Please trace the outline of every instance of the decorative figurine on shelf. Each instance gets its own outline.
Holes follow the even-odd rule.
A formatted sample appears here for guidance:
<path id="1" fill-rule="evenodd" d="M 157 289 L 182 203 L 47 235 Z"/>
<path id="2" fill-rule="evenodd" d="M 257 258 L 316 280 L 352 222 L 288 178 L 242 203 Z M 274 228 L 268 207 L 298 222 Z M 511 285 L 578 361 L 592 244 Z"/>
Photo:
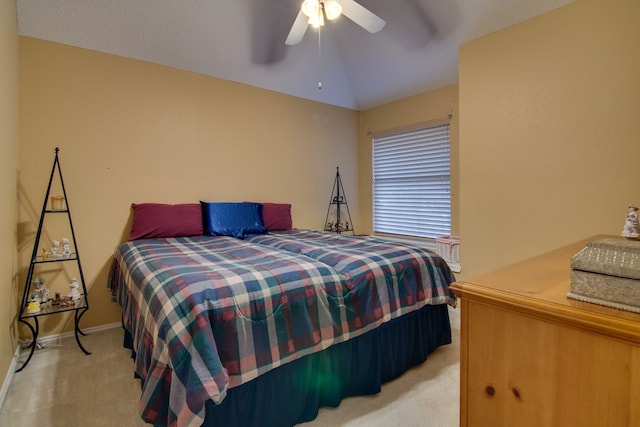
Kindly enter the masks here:
<path id="1" fill-rule="evenodd" d="M 349 230 L 349 222 L 340 220 L 341 221 L 331 221 L 327 222 L 327 231 L 340 232 L 341 232 Z"/>
<path id="2" fill-rule="evenodd" d="M 45 249 L 47 248 L 42 248 L 42 256 L 43 260 L 47 260 L 49 256 L 49 250 Z"/>
<path id="3" fill-rule="evenodd" d="M 69 285 L 69 291 L 67 295 L 67 297 L 71 300 L 75 300 L 79 299 L 81 295 L 80 294 L 78 290 L 79 284 L 78 280 L 75 278 L 73 278 Z"/>
<path id="4" fill-rule="evenodd" d="M 640 236 L 640 227 L 638 217 L 638 212 L 639 210 L 636 206 L 630 205 L 627 212 L 624 227 L 621 235 L 626 238 L 633 239 L 638 239 Z"/>
<path id="5" fill-rule="evenodd" d="M 54 306 L 58 306 L 61 304 L 62 298 L 60 292 L 55 292 L 55 296 L 52 300 L 52 305 Z"/>
<path id="6" fill-rule="evenodd" d="M 57 240 L 53 240 L 52 242 L 53 246 L 49 251 L 50 252 L 50 256 L 54 257 L 58 257 L 61 256 L 61 251 L 60 253 L 61 247 L 61 242 Z"/>
<path id="7" fill-rule="evenodd" d="M 34 290 L 31 295 L 31 299 L 28 303 L 26 309 L 27 313 L 33 314 L 41 311 L 41 302 L 39 298 L 38 294 L 36 290 Z M 34 283 L 35 285 L 35 280 Z"/>
<path id="8" fill-rule="evenodd" d="M 36 301 L 32 301 L 28 303 L 27 308 L 27 312 L 30 313 L 36 313 L 40 312 L 40 302 Z"/>
<path id="9" fill-rule="evenodd" d="M 33 282 L 34 288 L 32 295 L 32 300 L 35 300 L 41 303 L 46 303 L 50 298 L 50 292 L 44 283 L 41 278 L 35 278 Z"/>
<path id="10" fill-rule="evenodd" d="M 70 248 L 69 241 L 67 238 L 63 237 L 61 240 L 62 248 L 62 256 L 65 258 L 69 258 L 71 257 L 71 253 Z"/>

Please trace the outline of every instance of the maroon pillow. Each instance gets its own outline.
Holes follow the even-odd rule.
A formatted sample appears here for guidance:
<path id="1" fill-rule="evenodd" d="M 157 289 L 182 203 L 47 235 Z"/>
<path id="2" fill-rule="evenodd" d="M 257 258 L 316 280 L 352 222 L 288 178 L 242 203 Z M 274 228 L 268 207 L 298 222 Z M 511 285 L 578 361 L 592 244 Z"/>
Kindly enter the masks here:
<path id="1" fill-rule="evenodd" d="M 262 203 L 263 207 L 263 217 L 265 226 L 268 231 L 275 231 L 292 230 L 291 204 L 275 203 Z"/>
<path id="2" fill-rule="evenodd" d="M 192 236 L 203 234 L 202 210 L 199 203 L 169 205 L 171 204 L 144 203 L 140 204 L 132 204 L 133 214 L 132 226 L 129 240 L 133 240 L 147 238 Z"/>

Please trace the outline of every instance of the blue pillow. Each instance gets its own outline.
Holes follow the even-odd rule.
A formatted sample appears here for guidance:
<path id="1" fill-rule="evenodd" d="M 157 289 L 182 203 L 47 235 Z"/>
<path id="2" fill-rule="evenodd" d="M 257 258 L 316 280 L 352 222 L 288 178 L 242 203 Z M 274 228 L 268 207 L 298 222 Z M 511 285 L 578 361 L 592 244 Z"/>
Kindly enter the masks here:
<path id="1" fill-rule="evenodd" d="M 217 236 L 230 236 L 242 239 L 253 235 L 264 234 L 268 232 L 265 226 L 262 212 L 263 208 L 261 204 L 245 202 L 244 203 L 222 202 L 205 202 L 201 201 L 203 224 L 203 231 L 204 235 Z"/>

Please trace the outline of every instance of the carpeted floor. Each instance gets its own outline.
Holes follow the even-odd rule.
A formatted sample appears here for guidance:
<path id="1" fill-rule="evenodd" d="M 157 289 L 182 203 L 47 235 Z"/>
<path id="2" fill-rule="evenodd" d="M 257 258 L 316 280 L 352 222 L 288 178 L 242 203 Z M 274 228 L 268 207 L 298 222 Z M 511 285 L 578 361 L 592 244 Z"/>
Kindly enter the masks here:
<path id="1" fill-rule="evenodd" d="M 0 426 L 13 427 L 43 427 L 47 426 L 84 427 L 114 426 L 121 427 L 148 425 L 139 419 L 137 406 L 140 395 L 140 382 L 132 377 L 133 364 L 128 350 L 122 348 L 122 332 L 119 327 L 92 333 L 82 339 L 83 344 L 92 354 L 86 357 L 78 348 L 72 336 L 49 342 L 47 348 L 36 351 L 28 366 L 21 372 L 14 375 L 0 413 Z M 438 349 L 421 365 L 410 370 L 399 378 L 384 385 L 381 393 L 371 396 L 344 399 L 338 408 L 323 408 L 316 419 L 302 425 L 306 427 L 365 426 L 411 426 L 455 427 L 459 425 L 459 346 L 460 316 L 459 309 L 449 308 L 453 333 L 453 343 Z"/>

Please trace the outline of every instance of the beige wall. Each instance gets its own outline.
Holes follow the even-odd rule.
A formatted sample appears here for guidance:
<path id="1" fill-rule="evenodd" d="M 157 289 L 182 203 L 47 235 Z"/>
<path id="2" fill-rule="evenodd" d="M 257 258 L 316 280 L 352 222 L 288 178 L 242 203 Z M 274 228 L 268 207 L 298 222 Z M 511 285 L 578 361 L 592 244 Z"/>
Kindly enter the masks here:
<path id="1" fill-rule="evenodd" d="M 459 155 L 458 146 L 458 126 L 459 122 L 458 105 L 458 85 L 450 85 L 445 87 L 410 97 L 361 112 L 360 120 L 359 141 L 359 200 L 362 207 L 361 214 L 356 224 L 362 224 L 358 231 L 370 233 L 372 229 L 372 149 L 371 132 L 387 130 L 445 117 L 451 114 L 450 129 L 451 152 L 452 200 L 452 233 L 457 235 L 459 228 L 458 159 Z"/>
<path id="2" fill-rule="evenodd" d="M 32 231 L 37 225 L 56 146 L 60 146 L 60 160 L 92 307 L 83 318 L 82 325 L 88 327 L 119 321 L 119 309 L 106 289 L 106 279 L 111 257 L 117 247 L 128 235 L 130 224 L 130 203 L 138 202 L 258 201 L 288 202 L 293 204 L 294 227 L 319 229 L 323 227 L 336 169 L 339 165 L 347 194 L 357 194 L 357 112 L 156 65 L 34 39 L 21 37 L 20 42 L 20 121 L 19 229 Z M 44 335 L 70 329 L 71 318 L 57 315 L 45 318 Z M 32 243 L 27 231 L 20 242 L 20 263 L 24 270 L 28 264 Z M 358 204 L 356 199 L 349 203 L 354 216 L 358 214 Z M 66 281 L 72 273 L 62 270 L 60 277 Z M 50 230 L 48 238 L 62 237 Z"/>
<path id="3" fill-rule="evenodd" d="M 628 204 L 640 204 L 638 169 L 640 153 L 640 3 L 636 0 L 578 0 L 570 5 L 463 45 L 460 50 L 460 211 L 462 263 L 465 274 L 476 274 L 599 233 L 620 234 Z"/>
<path id="4" fill-rule="evenodd" d="M 155 65 L 28 38 L 20 38 L 20 146 L 18 192 L 18 249 L 22 282 L 31 249 L 28 237 L 37 222 L 56 145 L 61 148 L 61 160 L 92 304 L 82 324 L 87 327 L 119 321 L 119 311 L 104 288 L 111 254 L 128 233 L 130 202 L 187 202 L 200 200 L 254 200 L 292 202 L 295 227 L 322 228 L 336 167 L 340 167 L 357 233 L 371 231 L 371 133 L 452 114 L 453 233 L 461 235 L 463 276 L 473 275 L 597 233 L 620 233 L 627 204 L 640 202 L 636 173 L 640 150 L 639 133 L 640 102 L 640 27 L 636 26 L 640 4 L 634 0 L 580 0 L 570 5 L 471 42 L 460 48 L 460 83 L 359 113 Z M 44 333 L 70 329 L 69 318 L 50 316 Z M 1 120 L 10 124 L 2 129 L 9 132 L 16 119 L 11 102 L 3 98 Z M 17 54 L 4 46 L 0 64 L 11 64 Z M 15 149 L 10 145 L 2 161 L 11 170 Z M 0 194 L 11 203 L 13 195 L 3 180 Z"/>
<path id="5" fill-rule="evenodd" d="M 16 5 L 14 0 L 0 0 L 0 202 L 1 206 L 0 221 L 0 302 L 0 362 L 0 387 L 4 383 L 4 376 L 10 367 L 17 342 L 12 332 L 16 316 L 17 271 L 16 262 L 16 189 L 18 154 L 18 41 L 16 18 Z"/>

